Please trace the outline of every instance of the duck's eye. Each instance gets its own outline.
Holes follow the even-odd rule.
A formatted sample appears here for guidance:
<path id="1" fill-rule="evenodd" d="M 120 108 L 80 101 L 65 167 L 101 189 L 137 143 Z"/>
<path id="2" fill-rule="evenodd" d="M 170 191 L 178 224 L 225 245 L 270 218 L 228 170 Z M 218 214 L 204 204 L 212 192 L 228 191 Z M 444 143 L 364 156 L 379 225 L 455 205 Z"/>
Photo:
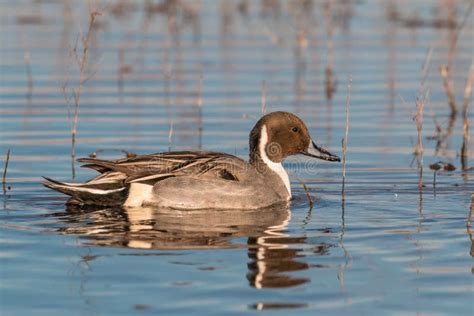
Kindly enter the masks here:
<path id="1" fill-rule="evenodd" d="M 293 132 L 297 133 L 299 130 L 299 128 L 297 127 L 293 127 L 292 129 L 292 133 Z"/>

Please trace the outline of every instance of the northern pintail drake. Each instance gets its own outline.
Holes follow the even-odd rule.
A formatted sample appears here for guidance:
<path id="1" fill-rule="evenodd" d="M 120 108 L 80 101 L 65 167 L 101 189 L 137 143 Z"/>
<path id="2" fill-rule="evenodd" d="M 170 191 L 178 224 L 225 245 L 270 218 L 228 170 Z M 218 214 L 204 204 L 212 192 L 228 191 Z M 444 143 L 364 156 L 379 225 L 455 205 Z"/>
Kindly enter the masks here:
<path id="1" fill-rule="evenodd" d="M 78 161 L 86 164 L 81 167 L 96 169 L 100 175 L 84 183 L 64 183 L 46 178 L 45 186 L 71 196 L 67 203 L 97 205 L 122 205 L 126 207 L 150 206 L 179 209 L 252 209 L 263 208 L 282 203 L 287 203 L 291 198 L 291 188 L 289 178 L 282 164 L 285 158 L 292 155 L 300 154 L 328 161 L 340 161 L 339 157 L 318 146 L 311 138 L 304 122 L 293 114 L 286 112 L 273 112 L 264 116 L 256 123 L 249 136 L 249 161 L 225 153 L 184 151 L 178 152 L 167 152 L 138 156 L 111 161 L 89 158 L 83 158 Z"/>

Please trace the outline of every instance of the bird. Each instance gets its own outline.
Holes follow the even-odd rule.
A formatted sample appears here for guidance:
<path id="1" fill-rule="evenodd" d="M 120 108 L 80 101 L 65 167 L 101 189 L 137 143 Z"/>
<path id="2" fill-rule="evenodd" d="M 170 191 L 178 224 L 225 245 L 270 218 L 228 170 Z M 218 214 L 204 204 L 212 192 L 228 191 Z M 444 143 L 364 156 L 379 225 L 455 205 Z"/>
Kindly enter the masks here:
<path id="1" fill-rule="evenodd" d="M 289 204 L 292 197 L 290 181 L 282 163 L 289 156 L 300 154 L 331 162 L 339 162 L 340 158 L 317 144 L 313 141 L 305 124 L 299 117 L 289 112 L 277 111 L 262 116 L 256 123 L 249 135 L 249 161 L 226 153 L 206 151 L 179 151 L 140 155 L 116 160 L 104 160 L 92 158 L 79 158 L 79 162 L 84 163 L 83 167 L 99 171 L 99 175 L 83 183 L 70 183 L 62 182 L 45 177 L 44 186 L 71 196 L 66 204 L 81 205 L 136 207 L 156 207 L 181 210 L 219 209 L 236 210 L 267 208 L 279 204 Z"/>

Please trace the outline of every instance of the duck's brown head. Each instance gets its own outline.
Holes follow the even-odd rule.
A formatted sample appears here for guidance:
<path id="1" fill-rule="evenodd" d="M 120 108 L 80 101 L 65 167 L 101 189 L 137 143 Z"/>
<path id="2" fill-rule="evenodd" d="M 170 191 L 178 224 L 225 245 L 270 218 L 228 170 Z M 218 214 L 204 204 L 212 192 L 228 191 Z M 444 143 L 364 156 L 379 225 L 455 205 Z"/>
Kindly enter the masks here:
<path id="1" fill-rule="evenodd" d="M 264 162 L 268 164 L 267 160 L 274 163 L 280 163 L 287 157 L 291 155 L 302 154 L 312 157 L 328 161 L 340 161 L 340 158 L 332 154 L 323 148 L 318 146 L 310 137 L 307 127 L 301 119 L 292 113 L 279 111 L 270 113 L 262 117 L 255 125 L 250 134 L 250 161 L 255 162 L 259 158 Z"/>

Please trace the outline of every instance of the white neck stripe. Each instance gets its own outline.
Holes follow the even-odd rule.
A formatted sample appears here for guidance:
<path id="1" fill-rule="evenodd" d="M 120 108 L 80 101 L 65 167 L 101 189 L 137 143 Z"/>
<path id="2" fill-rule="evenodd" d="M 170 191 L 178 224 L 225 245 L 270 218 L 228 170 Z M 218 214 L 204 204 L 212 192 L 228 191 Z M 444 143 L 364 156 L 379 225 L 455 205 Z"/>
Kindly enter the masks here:
<path id="1" fill-rule="evenodd" d="M 264 163 L 273 171 L 279 176 L 286 187 L 290 197 L 291 197 L 291 187 L 288 175 L 283 167 L 282 163 L 276 163 L 269 159 L 266 153 L 266 147 L 268 143 L 268 138 L 267 129 L 265 125 L 263 125 L 260 135 L 259 146 L 259 150 L 260 156 Z"/>

